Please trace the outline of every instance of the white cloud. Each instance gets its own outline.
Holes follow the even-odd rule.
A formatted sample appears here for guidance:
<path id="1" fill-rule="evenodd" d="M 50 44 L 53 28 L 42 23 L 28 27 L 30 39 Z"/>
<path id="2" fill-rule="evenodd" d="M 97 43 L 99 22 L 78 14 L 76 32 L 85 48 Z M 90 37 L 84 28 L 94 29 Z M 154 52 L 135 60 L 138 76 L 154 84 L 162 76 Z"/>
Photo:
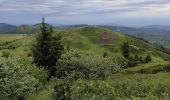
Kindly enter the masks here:
<path id="1" fill-rule="evenodd" d="M 51 18 L 62 18 L 64 21 L 64 18 L 68 20 L 72 20 L 76 17 L 75 21 L 83 18 L 87 20 L 95 19 L 96 15 L 98 18 L 99 16 L 98 20 L 102 20 L 100 18 L 104 19 L 111 18 L 113 19 L 119 17 L 123 18 L 134 17 L 160 16 L 169 15 L 170 7 L 170 1 L 168 0 L 0 0 L 0 13 L 2 13 L 3 12 L 6 16 L 11 13 L 13 13 L 20 15 L 20 16 L 26 14 L 30 14 L 30 16 L 35 16 L 44 15 Z M 81 18 L 77 19 L 79 18 L 77 17 L 83 17 Z"/>

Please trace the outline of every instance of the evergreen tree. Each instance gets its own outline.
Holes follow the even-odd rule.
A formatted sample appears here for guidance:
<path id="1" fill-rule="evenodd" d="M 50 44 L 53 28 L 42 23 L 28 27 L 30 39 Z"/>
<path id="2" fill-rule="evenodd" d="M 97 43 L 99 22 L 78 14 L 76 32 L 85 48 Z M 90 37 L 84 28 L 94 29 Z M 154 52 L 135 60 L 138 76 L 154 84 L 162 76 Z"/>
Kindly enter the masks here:
<path id="1" fill-rule="evenodd" d="M 134 57 L 135 60 L 138 61 L 139 61 L 139 56 L 136 54 Z"/>
<path id="2" fill-rule="evenodd" d="M 129 56 L 128 61 L 127 67 L 133 67 L 137 65 L 138 64 L 138 60 L 134 59 L 136 58 L 132 56 Z"/>
<path id="3" fill-rule="evenodd" d="M 53 76 L 55 71 L 55 67 L 54 67 L 56 64 L 61 55 L 63 50 L 64 50 L 64 48 L 61 43 L 61 37 L 62 36 L 58 35 L 55 37 L 52 36 L 53 31 L 52 27 L 46 25 L 48 24 L 45 23 L 45 19 L 44 17 L 40 26 L 41 31 L 42 32 L 38 34 L 36 38 L 36 43 L 37 44 L 33 45 L 32 51 L 33 55 L 33 61 L 37 66 L 46 68 L 49 72 L 49 77 Z"/>
<path id="4" fill-rule="evenodd" d="M 141 55 L 139 58 L 140 63 L 141 63 L 145 62 L 143 61 L 143 57 Z"/>
<path id="5" fill-rule="evenodd" d="M 129 44 L 128 42 L 124 42 L 121 47 L 122 54 L 125 58 L 129 58 L 130 55 Z"/>
<path id="6" fill-rule="evenodd" d="M 151 55 L 147 55 L 145 58 L 145 63 L 148 63 L 152 61 Z"/>
<path id="7" fill-rule="evenodd" d="M 105 59 L 108 55 L 108 53 L 106 52 L 105 53 L 104 51 L 103 56 Z"/>

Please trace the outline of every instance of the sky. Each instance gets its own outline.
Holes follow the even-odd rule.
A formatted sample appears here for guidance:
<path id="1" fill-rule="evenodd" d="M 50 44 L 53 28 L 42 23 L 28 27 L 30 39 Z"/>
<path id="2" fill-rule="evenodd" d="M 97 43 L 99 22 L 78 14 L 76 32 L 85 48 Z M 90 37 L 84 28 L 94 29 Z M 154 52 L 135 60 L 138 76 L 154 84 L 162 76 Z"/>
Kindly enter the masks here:
<path id="1" fill-rule="evenodd" d="M 0 23 L 19 24 L 30 24 L 39 23 L 44 15 L 44 18 L 45 16 L 47 22 L 53 24 L 69 25 L 72 24 L 101 24 L 116 25 L 114 24 L 123 25 L 128 25 L 132 26 L 137 25 L 170 25 L 170 0 L 0 0 Z"/>

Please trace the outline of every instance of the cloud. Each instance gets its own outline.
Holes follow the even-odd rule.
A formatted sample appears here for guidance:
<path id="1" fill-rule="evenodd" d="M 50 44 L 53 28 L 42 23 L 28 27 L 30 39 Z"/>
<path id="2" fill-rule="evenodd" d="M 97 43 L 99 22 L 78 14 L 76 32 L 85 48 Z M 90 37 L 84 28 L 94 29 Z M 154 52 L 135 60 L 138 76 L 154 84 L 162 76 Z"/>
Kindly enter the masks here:
<path id="1" fill-rule="evenodd" d="M 96 22 L 106 18 L 112 19 L 120 17 L 121 18 L 138 17 L 145 17 L 145 18 L 149 16 L 162 16 L 169 15 L 170 7 L 170 1 L 168 0 L 26 0 L 0 0 L 0 13 L 2 13 L 10 18 L 9 14 L 12 14 L 17 17 L 17 15 L 21 17 L 26 15 L 29 16 L 38 16 L 36 17 L 42 16 L 46 16 L 49 18 L 54 18 L 52 19 L 59 18 L 63 20 L 71 20 L 78 21 L 91 22 L 92 20 L 96 21 Z M 94 20 L 97 17 L 98 20 Z"/>

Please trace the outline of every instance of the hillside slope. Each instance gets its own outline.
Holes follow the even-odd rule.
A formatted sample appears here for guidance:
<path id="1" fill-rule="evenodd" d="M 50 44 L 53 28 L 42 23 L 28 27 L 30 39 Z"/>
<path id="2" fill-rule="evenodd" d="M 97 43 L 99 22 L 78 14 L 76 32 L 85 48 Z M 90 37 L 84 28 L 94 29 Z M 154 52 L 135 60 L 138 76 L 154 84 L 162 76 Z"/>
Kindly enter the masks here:
<path id="1" fill-rule="evenodd" d="M 121 46 L 124 42 L 128 42 L 130 44 L 130 48 L 132 55 L 139 54 L 137 55 L 144 56 L 150 53 L 153 57 L 154 61 L 168 59 L 170 58 L 170 55 L 162 51 L 154 46 L 148 42 L 144 40 L 130 36 L 126 35 L 116 32 L 114 32 L 108 29 L 99 27 L 81 27 L 83 28 L 69 29 L 55 29 L 54 31 L 54 35 L 58 34 L 56 33 L 61 33 L 63 36 L 63 42 L 66 48 L 80 49 L 81 50 L 93 52 L 93 53 L 101 55 L 105 52 L 109 53 L 110 56 L 117 57 L 122 57 L 121 54 Z M 32 36 L 25 36 L 22 40 L 22 38 L 15 41 L 10 42 L 5 45 L 1 45 L 1 50 L 6 49 L 10 46 L 11 47 L 15 47 L 12 49 L 8 49 L 10 50 L 12 54 L 17 55 L 16 51 L 17 53 L 19 50 L 21 55 L 22 51 L 24 54 L 26 50 L 27 51 L 29 52 L 31 50 L 29 50 L 32 43 L 34 43 L 35 34 L 30 35 Z"/>
<path id="2" fill-rule="evenodd" d="M 113 26 L 109 26 L 105 25 L 107 26 L 101 26 L 107 28 L 108 28 L 114 31 L 122 32 L 122 33 L 131 35 L 142 38 L 149 41 L 149 42 L 165 46 L 165 47 L 170 48 L 170 29 L 169 29 L 170 27 L 168 26 L 159 26 L 157 25 L 153 26 L 139 27 L 135 28 L 133 27 L 129 27 Z"/>

